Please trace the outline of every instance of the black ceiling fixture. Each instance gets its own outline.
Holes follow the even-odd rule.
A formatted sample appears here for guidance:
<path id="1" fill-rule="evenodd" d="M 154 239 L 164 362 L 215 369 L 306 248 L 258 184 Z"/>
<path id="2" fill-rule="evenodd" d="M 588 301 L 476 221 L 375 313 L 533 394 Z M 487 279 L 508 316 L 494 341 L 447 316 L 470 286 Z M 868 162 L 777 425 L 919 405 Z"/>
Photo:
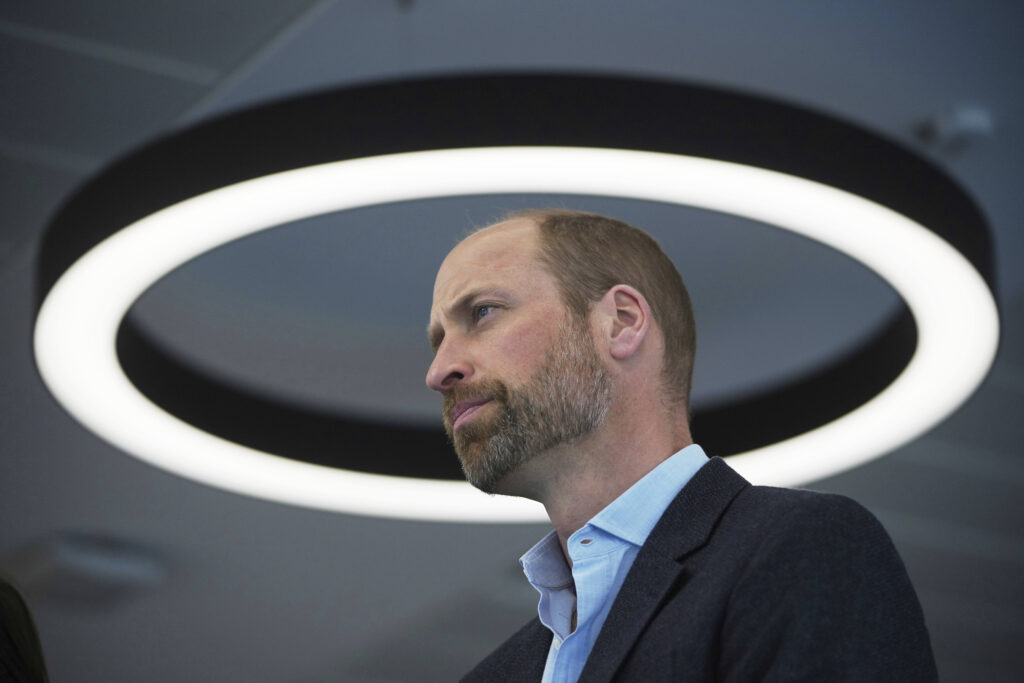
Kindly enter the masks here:
<path id="1" fill-rule="evenodd" d="M 884 205 L 928 227 L 961 251 L 994 289 L 992 247 L 984 219 L 971 199 L 940 170 L 906 149 L 865 130 L 823 114 L 760 97 L 676 82 L 580 74 L 522 73 L 451 76 L 379 83 L 315 93 L 230 114 L 170 135 L 115 163 L 67 201 L 44 236 L 38 258 L 37 307 L 62 273 L 86 251 L 117 230 L 164 207 L 227 185 L 277 172 L 328 162 L 403 152 L 495 146 L 595 147 L 672 153 L 733 162 L 778 171 L 848 191 Z M 343 469 L 425 478 L 458 479 L 462 476 L 441 431 L 367 421 L 340 414 L 318 412 L 225 384 L 191 367 L 142 331 L 129 312 L 118 331 L 117 350 L 125 374 L 147 397 L 166 411 L 214 435 L 276 455 Z M 810 375 L 767 391 L 696 412 L 692 419 L 695 436 L 713 454 L 732 455 L 806 432 L 851 411 L 887 387 L 910 361 L 916 345 L 916 328 L 908 309 L 904 306 L 852 353 Z"/>

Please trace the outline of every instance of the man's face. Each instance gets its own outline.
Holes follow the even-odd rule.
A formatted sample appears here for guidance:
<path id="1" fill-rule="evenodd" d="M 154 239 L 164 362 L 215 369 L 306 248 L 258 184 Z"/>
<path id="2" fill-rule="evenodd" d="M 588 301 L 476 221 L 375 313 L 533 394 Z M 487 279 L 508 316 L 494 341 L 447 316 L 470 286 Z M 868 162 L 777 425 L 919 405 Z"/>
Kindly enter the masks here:
<path id="1" fill-rule="evenodd" d="M 610 382 L 597 354 L 587 321 L 574 319 L 564 308 L 555 279 L 536 261 L 537 227 L 524 220 L 511 222 L 474 235 L 455 248 L 442 265 L 437 278 L 429 332 L 436 354 L 427 375 L 427 384 L 444 395 L 444 423 L 470 483 L 490 493 L 498 490 L 504 478 L 535 456 L 592 432 L 602 421 L 610 401 Z"/>

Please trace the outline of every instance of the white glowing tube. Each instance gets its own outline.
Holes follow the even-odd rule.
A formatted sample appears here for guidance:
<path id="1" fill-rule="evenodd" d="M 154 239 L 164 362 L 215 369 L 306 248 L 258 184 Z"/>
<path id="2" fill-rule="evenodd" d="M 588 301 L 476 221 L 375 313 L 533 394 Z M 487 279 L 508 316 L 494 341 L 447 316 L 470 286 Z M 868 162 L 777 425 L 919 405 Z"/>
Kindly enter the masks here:
<path id="1" fill-rule="evenodd" d="M 451 521 L 538 521 L 546 518 L 540 505 L 519 499 L 486 496 L 463 482 L 433 481 L 353 472 L 298 462 L 238 445 L 200 430 L 161 410 L 140 393 L 122 372 L 115 351 L 116 329 L 136 299 L 160 277 L 200 254 L 248 234 L 315 215 L 383 203 L 455 195 L 507 193 L 564 193 L 621 197 L 675 203 L 735 214 L 799 233 L 852 256 L 884 278 L 905 299 L 918 327 L 918 346 L 910 363 L 891 386 L 851 413 L 807 433 L 730 458 L 730 463 L 753 482 L 794 486 L 865 463 L 917 437 L 955 410 L 978 386 L 993 361 L 998 339 L 998 317 L 994 300 L 982 277 L 959 252 L 926 228 L 885 207 L 839 189 L 776 172 L 719 161 L 659 153 L 588 148 L 500 147 L 406 153 L 336 162 L 274 174 L 211 191 L 156 212 L 115 233 L 82 256 L 54 285 L 40 308 L 35 331 L 35 354 L 44 383 L 71 414 L 110 443 L 158 467 L 222 488 L 267 499 L 316 508 L 376 516 Z"/>

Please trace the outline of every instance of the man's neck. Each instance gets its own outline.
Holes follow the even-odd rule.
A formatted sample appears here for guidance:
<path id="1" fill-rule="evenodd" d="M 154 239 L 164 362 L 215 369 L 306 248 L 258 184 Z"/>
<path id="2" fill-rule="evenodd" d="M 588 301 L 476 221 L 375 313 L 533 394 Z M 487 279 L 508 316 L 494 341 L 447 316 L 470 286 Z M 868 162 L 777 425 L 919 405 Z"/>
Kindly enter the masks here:
<path id="1" fill-rule="evenodd" d="M 511 483 L 513 489 L 520 489 L 514 494 L 533 498 L 543 504 L 556 531 L 567 563 L 572 566 L 566 548 L 569 537 L 638 481 L 678 450 L 692 443 L 686 423 L 671 429 L 653 429 L 636 421 L 633 426 L 607 423 L 588 437 L 539 456 L 528 462 Z"/>

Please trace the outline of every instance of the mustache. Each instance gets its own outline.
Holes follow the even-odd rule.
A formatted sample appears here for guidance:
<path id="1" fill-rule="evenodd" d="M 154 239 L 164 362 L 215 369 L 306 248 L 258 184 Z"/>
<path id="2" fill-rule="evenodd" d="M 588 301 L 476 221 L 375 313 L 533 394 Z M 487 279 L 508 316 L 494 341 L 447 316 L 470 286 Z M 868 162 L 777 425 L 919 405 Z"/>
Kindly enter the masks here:
<path id="1" fill-rule="evenodd" d="M 463 401 L 472 401 L 486 399 L 505 401 L 508 396 L 508 389 L 504 382 L 497 380 L 488 380 L 469 385 L 458 384 L 443 397 L 443 420 L 447 429 L 451 431 L 451 415 L 455 405 Z"/>

